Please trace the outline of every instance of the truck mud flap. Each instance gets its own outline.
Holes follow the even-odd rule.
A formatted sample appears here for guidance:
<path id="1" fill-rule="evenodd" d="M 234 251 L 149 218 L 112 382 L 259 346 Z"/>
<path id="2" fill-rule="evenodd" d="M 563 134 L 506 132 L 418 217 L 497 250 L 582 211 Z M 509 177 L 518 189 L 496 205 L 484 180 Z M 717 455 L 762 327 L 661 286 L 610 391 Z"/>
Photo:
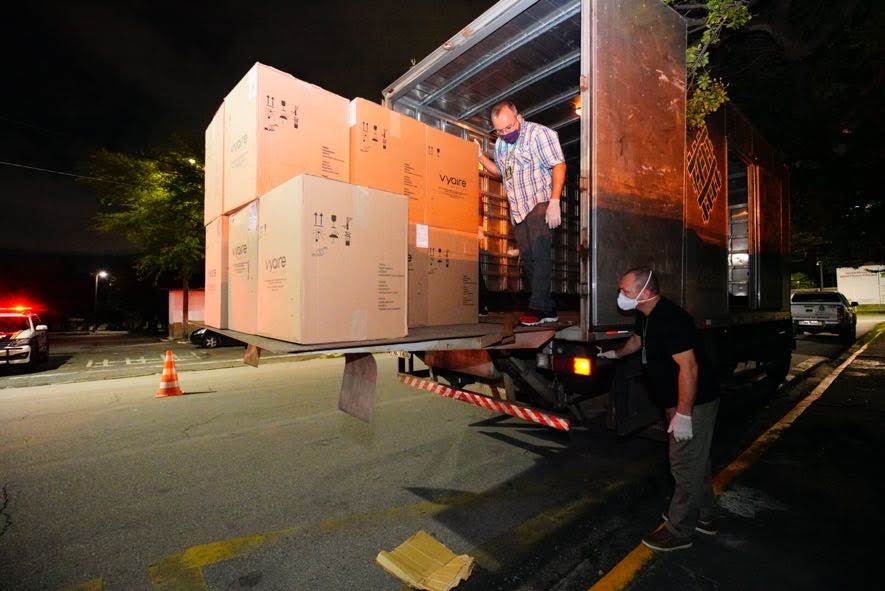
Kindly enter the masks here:
<path id="1" fill-rule="evenodd" d="M 374 357 L 371 353 L 350 353 L 345 355 L 345 364 L 339 399 L 339 409 L 365 422 L 369 422 L 372 417 L 377 378 L 377 367 Z"/>
<path id="2" fill-rule="evenodd" d="M 612 398 L 615 430 L 618 436 L 624 436 L 646 427 L 660 420 L 660 410 L 652 403 L 648 393 L 641 361 L 638 355 L 631 355 L 616 363 L 612 387 Z"/>
<path id="3" fill-rule="evenodd" d="M 494 412 L 509 415 L 524 420 L 563 431 L 570 431 L 571 421 L 567 418 L 521 404 L 499 400 L 484 395 L 452 388 L 431 380 L 427 380 L 408 375 L 401 374 L 399 378 L 404 384 L 449 398 L 461 401 Z"/>

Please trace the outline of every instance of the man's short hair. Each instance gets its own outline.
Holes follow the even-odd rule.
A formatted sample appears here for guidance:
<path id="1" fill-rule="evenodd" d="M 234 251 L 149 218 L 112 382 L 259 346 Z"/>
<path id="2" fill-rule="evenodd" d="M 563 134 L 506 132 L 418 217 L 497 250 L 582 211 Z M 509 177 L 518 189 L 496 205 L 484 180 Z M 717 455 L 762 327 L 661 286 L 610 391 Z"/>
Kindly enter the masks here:
<path id="1" fill-rule="evenodd" d="M 633 273 L 636 281 L 637 289 L 640 289 L 648 281 L 648 284 L 646 288 L 649 292 L 656 295 L 660 293 L 660 288 L 657 273 L 656 275 L 650 267 L 637 267 L 628 270 L 622 275 L 625 276 Z M 649 277 L 651 277 L 649 282 Z"/>
<path id="2" fill-rule="evenodd" d="M 497 103 L 492 107 L 491 112 L 491 117 L 496 117 L 504 108 L 508 108 L 513 111 L 514 114 L 518 114 L 518 110 L 516 106 L 512 101 L 508 100 L 504 100 Z"/>

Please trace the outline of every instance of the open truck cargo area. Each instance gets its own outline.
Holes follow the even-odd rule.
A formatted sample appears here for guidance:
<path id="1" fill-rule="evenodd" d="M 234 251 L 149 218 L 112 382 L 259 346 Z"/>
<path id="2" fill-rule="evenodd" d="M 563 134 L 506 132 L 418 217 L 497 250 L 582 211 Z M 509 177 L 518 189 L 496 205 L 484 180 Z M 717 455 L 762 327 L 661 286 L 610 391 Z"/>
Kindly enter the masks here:
<path id="1" fill-rule="evenodd" d="M 783 161 L 736 108 L 727 104 L 697 130 L 686 130 L 686 21 L 660 0 L 501 0 L 382 91 L 385 107 L 467 140 L 477 140 L 488 155 L 494 147 L 489 111 L 499 100 L 512 100 L 526 119 L 556 130 L 567 161 L 567 180 L 562 199 L 562 225 L 554 233 L 554 273 L 552 290 L 565 323 L 539 330 L 513 327 L 513 308 L 526 300 L 521 268 L 515 249 L 507 199 L 499 179 L 481 173 L 477 204 L 482 222 L 479 267 L 493 314 L 482 324 L 409 329 L 408 338 L 386 341 L 303 346 L 227 331 L 252 347 L 291 352 L 337 351 L 346 355 L 342 409 L 361 396 L 370 407 L 372 368 L 358 366 L 371 352 L 388 351 L 418 356 L 429 368 L 423 375 L 459 388 L 483 381 L 505 397 L 564 412 L 589 396 L 609 395 L 610 425 L 627 434 L 657 417 L 644 392 L 641 368 L 630 360 L 613 364 L 595 355 L 629 336 L 635 319 L 616 308 L 617 282 L 624 270 L 639 266 L 653 267 L 665 295 L 695 316 L 706 348 L 724 378 L 741 361 L 754 361 L 778 382 L 786 376 L 792 347 L 787 260 L 789 249 L 789 180 Z M 400 371 L 415 369 L 402 358 Z"/>

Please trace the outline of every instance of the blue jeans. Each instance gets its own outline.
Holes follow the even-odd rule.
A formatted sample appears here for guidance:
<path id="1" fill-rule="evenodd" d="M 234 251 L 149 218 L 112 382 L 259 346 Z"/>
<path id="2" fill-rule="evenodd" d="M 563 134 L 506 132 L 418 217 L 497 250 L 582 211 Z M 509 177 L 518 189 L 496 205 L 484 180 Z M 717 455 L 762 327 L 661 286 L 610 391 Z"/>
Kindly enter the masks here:
<path id="1" fill-rule="evenodd" d="M 523 267 L 531 293 L 529 304 L 530 309 L 543 313 L 555 312 L 556 307 L 551 295 L 552 265 L 552 233 L 546 222 L 547 201 L 536 205 L 522 221 L 514 225 L 514 236 L 517 242 Z"/>

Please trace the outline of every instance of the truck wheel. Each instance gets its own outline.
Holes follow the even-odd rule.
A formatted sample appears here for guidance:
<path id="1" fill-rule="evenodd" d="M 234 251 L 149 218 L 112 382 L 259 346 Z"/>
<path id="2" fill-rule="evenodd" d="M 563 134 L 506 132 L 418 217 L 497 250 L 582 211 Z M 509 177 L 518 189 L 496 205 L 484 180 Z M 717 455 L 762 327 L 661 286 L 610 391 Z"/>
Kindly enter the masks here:
<path id="1" fill-rule="evenodd" d="M 839 334 L 841 339 L 845 344 L 850 345 L 854 343 L 856 339 L 856 324 L 841 330 Z"/>
<path id="2" fill-rule="evenodd" d="M 789 372 L 792 352 L 788 347 L 777 359 L 769 360 L 765 365 L 764 371 L 768 379 L 777 385 L 783 383 L 786 377 Z"/>

